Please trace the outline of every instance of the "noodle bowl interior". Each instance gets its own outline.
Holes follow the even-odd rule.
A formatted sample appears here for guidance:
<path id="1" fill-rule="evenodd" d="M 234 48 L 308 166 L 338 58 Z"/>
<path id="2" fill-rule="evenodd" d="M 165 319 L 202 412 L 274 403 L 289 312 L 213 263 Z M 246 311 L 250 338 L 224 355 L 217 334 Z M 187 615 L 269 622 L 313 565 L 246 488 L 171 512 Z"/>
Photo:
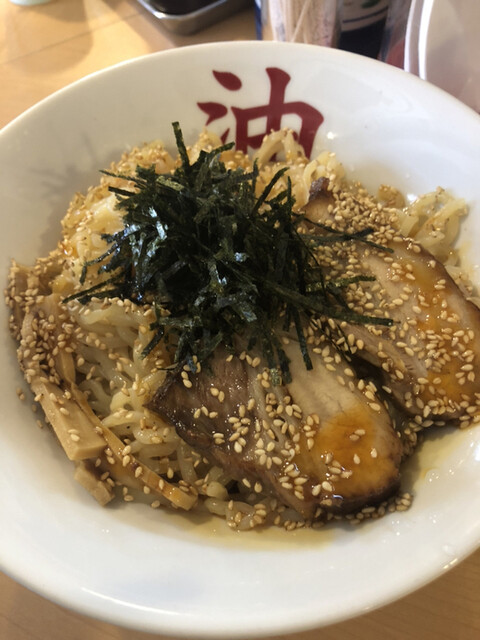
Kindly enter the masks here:
<path id="1" fill-rule="evenodd" d="M 91 273 L 82 281 L 85 262 L 94 260 L 106 252 L 105 236 L 122 230 L 122 212 L 112 188 L 133 189 L 132 183 L 107 174 L 84 195 L 76 193 L 64 218 L 58 245 L 48 256 L 37 259 L 33 267 L 12 264 L 7 292 L 11 331 L 18 344 L 18 359 L 28 384 L 65 452 L 74 465 L 75 478 L 104 506 L 114 499 L 143 501 L 152 507 L 209 513 L 225 519 L 229 527 L 242 530 L 270 524 L 292 529 L 338 520 L 356 523 L 396 510 L 407 510 L 413 497 L 402 491 L 398 470 L 403 459 L 413 454 L 426 428 L 453 423 L 467 428 L 479 413 L 480 391 L 473 372 L 477 356 L 473 292 L 460 267 L 454 243 L 462 217 L 467 213 L 464 202 L 440 188 L 408 204 L 394 187 L 382 186 L 373 198 L 361 186 L 349 183 L 339 159 L 327 150 L 308 160 L 291 131 L 283 130 L 268 135 L 253 158 L 233 149 L 221 152 L 226 169 L 241 168 L 248 172 L 258 165 L 257 195 L 261 194 L 281 166 L 289 168 L 268 196 L 274 198 L 287 188 L 287 176 L 291 181 L 295 212 L 304 212 L 311 204 L 316 185 L 324 185 L 317 199 L 325 198 L 329 226 L 335 224 L 337 212 L 329 199 L 331 194 L 344 203 L 352 197 L 366 219 L 370 215 L 387 222 L 392 244 L 397 236 L 409 238 L 435 262 L 444 265 L 467 304 L 472 320 L 464 335 L 449 319 L 447 304 L 437 334 L 449 343 L 446 351 L 437 339 L 436 356 L 454 359 L 460 348 L 461 391 L 448 388 L 443 370 L 424 382 L 417 374 L 415 389 L 399 390 L 405 376 L 399 364 L 376 372 L 373 356 L 356 369 L 342 354 L 337 358 L 334 347 L 348 347 L 348 357 L 357 355 L 367 341 L 336 322 L 320 321 L 329 330 L 327 343 L 306 330 L 306 338 L 322 367 L 330 366 L 338 384 L 365 400 L 365 425 L 346 422 L 347 408 L 330 436 L 321 411 L 309 410 L 272 384 L 268 368 L 255 353 L 241 352 L 242 363 L 257 371 L 251 389 L 263 386 L 262 409 L 266 416 L 254 435 L 254 404 L 235 402 L 235 417 L 227 434 L 212 429 L 211 443 L 204 449 L 175 422 L 179 414 L 155 410 L 156 395 L 168 382 L 174 356 L 168 344 L 161 341 L 145 356 L 153 337 L 154 306 L 119 298 L 93 298 L 86 304 L 68 297 L 95 283 Z M 132 176 L 138 166 L 155 167 L 158 174 L 169 174 L 179 165 L 179 159 L 157 141 L 126 153 L 111 169 L 112 173 Z M 374 475 L 382 457 L 383 446 L 388 484 L 376 493 L 368 487 L 363 490 L 364 499 L 347 499 L 349 482 L 365 467 Z M 209 403 L 191 407 L 191 420 L 215 421 L 228 388 L 219 380 L 209 386 Z M 212 150 L 222 145 L 219 138 L 205 131 L 188 151 L 192 163 L 203 149 Z M 185 394 L 200 371 L 185 363 L 176 383 Z M 416 349 L 411 322 L 405 338 L 394 338 L 406 359 Z M 242 477 L 234 465 L 220 463 L 228 447 L 229 456 L 237 454 L 246 470 Z M 447 284 L 436 289 L 435 307 L 441 309 L 443 290 L 449 291 L 450 281 L 443 277 L 424 286 L 432 288 L 443 279 Z M 376 436 L 375 416 L 391 425 L 387 437 Z M 443 385 L 449 390 L 445 401 L 428 387 Z M 352 280 L 352 309 L 357 303 L 355 296 L 364 284 Z M 389 277 L 395 283 L 395 250 L 389 263 Z M 363 286 L 375 304 L 375 283 Z M 436 337 L 428 327 L 425 331 L 432 352 Z M 407 262 L 398 260 L 398 273 L 408 274 Z M 352 451 L 336 444 L 340 433 Z M 422 280 L 414 263 L 412 284 Z M 316 502 L 313 510 L 301 509 L 302 502 Z M 255 439 L 249 460 L 247 452 L 250 437 Z M 385 363 L 396 358 L 385 348 Z M 386 373 L 395 377 L 392 386 L 384 380 Z M 318 478 L 312 465 L 323 470 Z"/>

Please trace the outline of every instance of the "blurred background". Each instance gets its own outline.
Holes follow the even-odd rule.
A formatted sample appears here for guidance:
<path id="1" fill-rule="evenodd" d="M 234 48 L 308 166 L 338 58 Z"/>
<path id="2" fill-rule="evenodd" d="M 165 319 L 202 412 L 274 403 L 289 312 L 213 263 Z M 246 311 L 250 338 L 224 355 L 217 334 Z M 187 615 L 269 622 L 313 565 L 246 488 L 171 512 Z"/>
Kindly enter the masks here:
<path id="1" fill-rule="evenodd" d="M 1 126 L 42 98 L 65 85 L 99 69 L 150 52 L 202 42 L 261 38 L 299 41 L 340 48 L 378 59 L 405 69 L 445 89 L 476 110 L 480 112 L 480 41 L 477 36 L 480 26 L 480 0 L 0 0 L 0 14 L 3 36 L 0 40 Z"/>

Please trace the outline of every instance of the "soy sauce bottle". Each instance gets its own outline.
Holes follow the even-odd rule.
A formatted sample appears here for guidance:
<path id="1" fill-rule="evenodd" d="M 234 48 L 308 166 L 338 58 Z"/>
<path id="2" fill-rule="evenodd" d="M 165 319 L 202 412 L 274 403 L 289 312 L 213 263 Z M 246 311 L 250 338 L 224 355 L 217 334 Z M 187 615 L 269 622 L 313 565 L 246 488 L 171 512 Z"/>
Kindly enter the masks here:
<path id="1" fill-rule="evenodd" d="M 338 48 L 374 58 L 378 58 L 387 16 L 389 0 L 343 0 L 343 11 L 341 33 Z"/>

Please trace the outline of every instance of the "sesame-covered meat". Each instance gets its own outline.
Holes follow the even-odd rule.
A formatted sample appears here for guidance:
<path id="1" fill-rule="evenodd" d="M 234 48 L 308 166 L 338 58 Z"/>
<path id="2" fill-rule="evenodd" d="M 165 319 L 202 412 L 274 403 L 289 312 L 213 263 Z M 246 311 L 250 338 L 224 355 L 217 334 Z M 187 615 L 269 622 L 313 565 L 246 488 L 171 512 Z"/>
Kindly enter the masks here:
<path id="1" fill-rule="evenodd" d="M 384 388 L 407 413 L 426 426 L 433 421 L 453 421 L 467 425 L 480 411 L 480 379 L 474 374 L 480 365 L 480 310 L 464 294 L 450 276 L 444 266 L 416 241 L 404 237 L 391 225 L 392 211 L 384 212 L 382 205 L 370 197 L 359 195 L 349 203 L 323 186 L 314 192 L 305 212 L 309 219 L 351 233 L 370 226 L 372 230 L 370 237 L 384 249 L 357 241 L 337 248 L 331 258 L 325 251 L 322 259 L 329 268 L 330 277 L 335 278 L 336 271 L 350 277 L 367 276 L 374 280 L 357 282 L 348 289 L 345 300 L 356 313 L 392 319 L 391 326 L 367 324 L 340 323 L 341 332 L 349 336 L 355 356 L 374 365 L 380 374 Z"/>
<path id="2" fill-rule="evenodd" d="M 290 361 L 292 380 L 289 384 L 273 385 L 267 369 L 263 367 L 260 358 L 253 358 L 244 353 L 233 357 L 220 348 L 208 365 L 195 373 L 185 370 L 158 391 L 150 407 L 174 424 L 181 437 L 215 463 L 226 469 L 232 478 L 252 487 L 255 491 L 275 496 L 282 503 L 293 507 L 309 520 L 328 511 L 345 513 L 379 501 L 392 493 L 398 487 L 401 446 L 386 409 L 376 396 L 374 385 L 359 380 L 343 357 L 333 348 L 324 343 L 312 349 L 313 369 L 307 371 L 297 342 L 291 340 L 283 346 Z"/>
<path id="3" fill-rule="evenodd" d="M 416 243 L 406 240 L 395 243 L 395 253 L 386 257 L 372 251 L 362 257 L 362 266 L 376 278 L 376 291 L 372 293 L 373 299 L 381 301 L 395 321 L 391 327 L 349 326 L 348 331 L 352 331 L 363 347 L 356 353 L 379 368 L 386 386 L 395 398 L 408 413 L 432 420 L 469 422 L 472 417 L 480 412 L 480 380 L 475 376 L 480 364 L 480 310 L 464 296 L 442 265 Z"/>

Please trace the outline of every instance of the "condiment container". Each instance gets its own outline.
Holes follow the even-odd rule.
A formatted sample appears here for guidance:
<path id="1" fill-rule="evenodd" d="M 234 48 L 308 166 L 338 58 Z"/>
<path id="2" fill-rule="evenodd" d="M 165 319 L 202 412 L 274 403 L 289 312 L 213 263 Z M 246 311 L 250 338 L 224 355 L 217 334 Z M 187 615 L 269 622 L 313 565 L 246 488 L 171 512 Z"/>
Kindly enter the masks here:
<path id="1" fill-rule="evenodd" d="M 255 0 L 256 7 L 256 23 L 257 35 L 258 39 L 306 43 L 333 47 L 337 46 L 340 31 L 343 0 Z"/>
<path id="2" fill-rule="evenodd" d="M 389 0 L 343 0 L 343 7 L 340 39 L 338 44 L 339 48 L 370 57 L 377 58 L 379 53 L 389 6 Z"/>

